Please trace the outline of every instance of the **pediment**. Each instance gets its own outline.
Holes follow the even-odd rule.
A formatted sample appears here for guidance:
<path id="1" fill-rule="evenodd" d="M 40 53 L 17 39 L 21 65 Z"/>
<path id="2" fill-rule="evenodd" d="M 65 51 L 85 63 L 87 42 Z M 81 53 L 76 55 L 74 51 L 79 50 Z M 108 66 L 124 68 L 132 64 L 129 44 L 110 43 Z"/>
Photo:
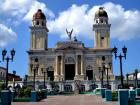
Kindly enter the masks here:
<path id="1" fill-rule="evenodd" d="M 61 50 L 72 50 L 79 49 L 83 49 L 84 47 L 83 43 L 79 42 L 61 42 L 57 43 L 56 49 Z"/>
<path id="2" fill-rule="evenodd" d="M 80 49 L 82 49 L 74 46 L 64 46 L 56 49 L 65 50 L 71 50 Z"/>

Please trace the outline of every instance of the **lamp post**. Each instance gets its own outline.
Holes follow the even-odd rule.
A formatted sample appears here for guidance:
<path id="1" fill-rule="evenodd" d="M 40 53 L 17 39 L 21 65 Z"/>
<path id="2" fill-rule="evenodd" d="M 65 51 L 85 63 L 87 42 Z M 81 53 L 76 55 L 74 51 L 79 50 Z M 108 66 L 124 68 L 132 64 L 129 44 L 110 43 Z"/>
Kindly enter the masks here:
<path id="1" fill-rule="evenodd" d="M 27 88 L 27 81 L 28 75 L 25 75 L 25 85 Z"/>
<path id="2" fill-rule="evenodd" d="M 99 68 L 99 75 L 101 72 L 101 88 L 103 88 L 103 75 L 104 71 L 100 66 Z"/>
<path id="3" fill-rule="evenodd" d="M 106 73 L 107 77 L 106 75 L 107 79 L 106 77 L 107 81 L 107 87 L 109 90 L 109 81 L 108 70 L 110 69 L 111 70 L 112 63 L 108 63 L 109 67 L 105 67 Z"/>
<path id="4" fill-rule="evenodd" d="M 5 49 L 3 50 L 2 51 L 2 59 L 3 61 L 6 60 L 6 79 L 5 88 L 8 89 L 8 71 L 9 63 L 10 59 L 12 62 L 15 54 L 15 50 L 13 48 L 11 51 L 11 59 L 9 56 L 5 57 L 7 53 L 7 50 Z"/>
<path id="5" fill-rule="evenodd" d="M 39 65 L 38 58 L 35 58 L 34 63 L 34 73 L 33 86 L 34 88 L 33 89 L 35 90 L 35 76 L 36 72 L 38 69 Z"/>
<path id="6" fill-rule="evenodd" d="M 15 86 L 15 78 L 16 72 L 17 71 L 13 70 L 13 89 Z"/>
<path id="7" fill-rule="evenodd" d="M 135 76 L 135 87 L 138 88 L 138 77 L 137 79 L 138 70 L 136 69 L 134 74 Z"/>
<path id="8" fill-rule="evenodd" d="M 44 84 L 44 90 L 46 87 L 45 83 L 46 81 L 45 82 L 46 78 L 45 76 L 47 72 L 48 74 L 48 69 L 50 68 L 47 68 L 45 72 L 45 70 L 43 71 L 44 77 L 44 81 L 43 86 Z M 47 76 L 48 78 L 48 75 Z"/>
<path id="9" fill-rule="evenodd" d="M 44 90 L 46 86 L 45 85 L 45 76 L 46 72 L 45 71 L 43 72 L 44 76 L 44 84 L 43 82 Z"/>
<path id="10" fill-rule="evenodd" d="M 63 78 L 61 78 L 61 93 L 63 90 L 62 91 L 63 82 Z"/>
<path id="11" fill-rule="evenodd" d="M 129 81 L 128 76 L 129 78 L 129 74 L 126 74 L 126 78 L 127 86 L 129 84 L 128 81 Z"/>
<path id="12" fill-rule="evenodd" d="M 124 88 L 123 80 L 123 76 L 122 65 L 122 58 L 124 57 L 126 59 L 127 48 L 124 46 L 122 49 L 124 55 L 123 55 L 120 53 L 119 57 L 117 54 L 117 48 L 115 47 L 114 46 L 113 51 L 115 55 L 115 59 L 118 58 L 119 58 L 120 62 L 120 68 L 121 82 L 121 88 Z"/>

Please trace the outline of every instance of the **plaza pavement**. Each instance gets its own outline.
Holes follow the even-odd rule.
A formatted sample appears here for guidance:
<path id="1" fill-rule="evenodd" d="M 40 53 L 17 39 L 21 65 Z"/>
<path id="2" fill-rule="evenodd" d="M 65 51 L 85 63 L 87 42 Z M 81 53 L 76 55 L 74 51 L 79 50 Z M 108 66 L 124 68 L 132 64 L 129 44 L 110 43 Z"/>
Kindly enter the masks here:
<path id="1" fill-rule="evenodd" d="M 55 96 L 48 96 L 48 98 L 43 100 L 39 102 L 12 102 L 12 105 L 117 105 L 117 102 L 107 102 L 99 96 L 95 95 L 91 95 L 87 94 L 88 95 L 79 95 L 63 96 L 57 96 L 59 95 Z"/>

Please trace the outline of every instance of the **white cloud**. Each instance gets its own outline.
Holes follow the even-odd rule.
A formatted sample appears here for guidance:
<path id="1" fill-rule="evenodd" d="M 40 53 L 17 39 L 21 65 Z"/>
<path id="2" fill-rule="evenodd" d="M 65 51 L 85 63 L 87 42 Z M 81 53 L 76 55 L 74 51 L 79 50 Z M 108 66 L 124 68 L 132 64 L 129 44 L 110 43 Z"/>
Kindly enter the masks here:
<path id="1" fill-rule="evenodd" d="M 17 37 L 16 33 L 10 28 L 9 28 L 6 26 L 2 24 L 0 24 L 0 47 L 5 47 L 3 46 L 8 45 L 6 44 L 14 41 L 15 41 Z"/>
<path id="2" fill-rule="evenodd" d="M 136 37 L 140 37 L 139 33 L 140 33 L 139 27 L 140 21 L 140 12 L 136 10 L 125 10 L 121 5 L 117 5 L 110 2 L 100 5 L 94 6 L 91 8 L 90 9 L 88 5 L 80 5 L 82 6 L 73 5 L 69 8 L 66 10 L 61 12 L 58 17 L 53 20 L 48 21 L 48 26 L 51 34 L 59 34 L 62 38 L 67 37 L 65 30 L 67 28 L 69 29 L 74 28 L 74 34 L 78 36 L 81 36 L 88 39 L 92 39 L 93 37 L 92 25 L 93 25 L 95 11 L 101 6 L 103 6 L 107 12 L 109 17 L 109 21 L 111 24 L 111 38 L 115 38 L 119 40 L 128 40 Z"/>
<path id="3" fill-rule="evenodd" d="M 16 33 L 11 30 L 13 29 L 6 27 L 8 26 L 12 27 L 17 25 L 24 21 L 30 22 L 31 24 L 32 17 L 35 12 L 39 9 L 43 9 L 42 10 L 45 14 L 48 17 L 53 18 L 54 16 L 53 12 L 51 10 L 47 9 L 46 4 L 38 1 L 39 0 L 0 0 L 0 17 L 1 15 L 0 20 L 0 46 L 4 46 L 11 42 L 13 42 L 16 38 Z"/>
<path id="4" fill-rule="evenodd" d="M 2 14 L 8 17 L 11 16 L 11 17 L 14 22 L 14 19 L 17 23 L 17 21 L 20 22 L 24 20 L 25 21 L 31 22 L 33 14 L 39 9 L 43 9 L 42 10 L 45 14 L 48 18 L 49 17 L 53 18 L 54 16 L 53 12 L 47 8 L 45 3 L 41 2 L 40 2 L 37 0 L 4 0 L 0 2 L 0 5 L 2 5 L 0 8 L 1 12 L 0 10 L 0 14 Z"/>
<path id="5" fill-rule="evenodd" d="M 140 37 L 139 33 L 140 33 L 139 27 L 140 21 L 140 12 L 137 10 L 125 10 L 121 5 L 117 4 L 117 5 L 110 2 L 105 3 L 101 5 L 96 5 L 91 8 L 90 9 L 88 4 L 84 4 L 80 6 L 74 4 L 69 8 L 66 10 L 60 12 L 58 17 L 55 17 L 54 13 L 48 8 L 47 7 L 45 3 L 41 2 L 38 1 L 40 0 L 1 0 L 0 3 L 0 15 L 6 17 L 5 20 L 9 20 L 10 22 L 9 21 L 10 26 L 19 24 L 22 21 L 26 21 L 31 23 L 32 17 L 35 12 L 40 8 L 44 12 L 47 17 L 48 20 L 47 24 L 51 34 L 55 34 L 60 35 L 61 38 L 66 38 L 67 36 L 65 31 L 67 27 L 70 31 L 73 27 L 74 31 L 73 34 L 77 36 L 89 39 L 93 39 L 93 33 L 92 29 L 94 18 L 95 11 L 101 6 L 103 6 L 107 12 L 109 17 L 109 21 L 111 24 L 111 38 L 115 38 L 119 40 L 127 40 L 137 37 L 135 38 Z M 1 24 L 6 24 L 2 20 L 4 19 L 0 19 Z"/>

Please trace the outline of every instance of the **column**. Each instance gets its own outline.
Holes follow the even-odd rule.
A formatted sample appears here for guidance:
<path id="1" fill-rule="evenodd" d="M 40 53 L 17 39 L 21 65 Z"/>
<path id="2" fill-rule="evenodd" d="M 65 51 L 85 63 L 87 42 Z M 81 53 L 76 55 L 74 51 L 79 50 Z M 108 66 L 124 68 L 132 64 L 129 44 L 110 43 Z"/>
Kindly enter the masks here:
<path id="1" fill-rule="evenodd" d="M 84 58 L 83 60 L 83 55 L 81 55 L 81 75 L 84 75 L 83 70 L 83 62 Z"/>
<path id="2" fill-rule="evenodd" d="M 79 75 L 78 74 L 78 55 L 76 55 L 75 65 L 76 63 L 75 68 L 75 76 Z"/>
<path id="3" fill-rule="evenodd" d="M 56 70 L 55 74 L 58 75 L 58 56 L 56 56 Z"/>
<path id="4" fill-rule="evenodd" d="M 63 69 L 64 71 L 64 65 L 63 54 L 61 57 L 61 76 L 65 75 L 64 74 Z"/>

